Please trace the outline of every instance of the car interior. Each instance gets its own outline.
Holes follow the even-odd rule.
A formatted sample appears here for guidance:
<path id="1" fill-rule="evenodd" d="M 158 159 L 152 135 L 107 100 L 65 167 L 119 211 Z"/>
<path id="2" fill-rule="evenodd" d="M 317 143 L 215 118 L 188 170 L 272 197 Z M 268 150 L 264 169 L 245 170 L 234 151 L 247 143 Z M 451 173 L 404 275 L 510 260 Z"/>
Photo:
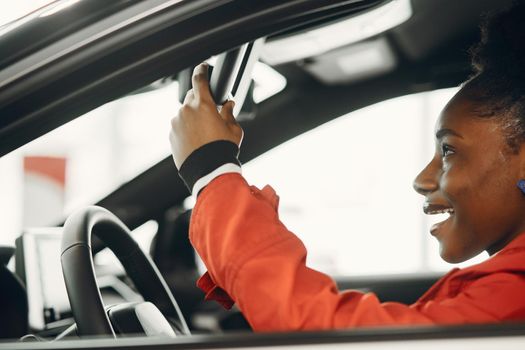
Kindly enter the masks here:
<path id="1" fill-rule="evenodd" d="M 0 76 L 0 172 L 3 161 L 28 155 L 23 146 L 70 122 L 89 118 L 91 111 L 116 103 L 168 91 L 173 117 L 191 86 L 192 68 L 206 59 L 210 64 L 210 88 L 218 106 L 232 97 L 236 102 L 236 117 L 245 132 L 239 160 L 247 166 L 274 150 L 358 110 L 398 98 L 458 87 L 471 73 L 468 50 L 479 38 L 479 20 L 484 14 L 510 6 L 511 0 L 384 0 L 259 2 L 241 1 L 181 1 L 114 1 L 110 4 L 83 0 L 45 16 L 34 16 L 20 25 L 0 27 Z M 92 335 L 124 337 L 137 334 L 150 336 L 223 335 L 252 332 L 240 309 L 224 310 L 219 304 L 205 301 L 203 292 L 195 286 L 204 269 L 190 243 L 188 235 L 193 199 L 179 177 L 170 153 L 147 151 L 148 143 L 142 152 L 156 155 L 139 170 L 134 170 L 90 197 L 88 205 L 71 205 L 58 217 L 51 217 L 46 225 L 37 227 L 15 226 L 17 232 L 0 232 L 15 237 L 0 246 L 0 339 L 7 341 L 43 343 Z M 372 273 L 352 273 L 326 268 L 340 288 L 375 292 L 381 300 L 412 304 L 442 275 L 444 271 L 418 268 Z M 137 17 L 139 13 L 149 13 L 132 30 L 113 33 L 111 39 L 98 45 L 85 40 L 104 30 L 106 25 Z M 274 83 L 281 78 L 285 83 L 260 98 L 264 85 L 253 77 L 261 65 L 273 73 L 261 74 Z M 96 180 L 97 165 L 82 168 L 86 176 Z M 168 145 L 169 122 L 162 135 L 149 135 Z M 337 246 L 336 239 L 325 233 L 316 240 Z M 330 166 L 315 164 L 316 154 L 304 155 L 311 168 Z M 285 177 L 293 173 L 282 165 L 283 169 L 266 169 Z M 369 127 L 369 138 L 374 138 L 379 122 Z M 313 211 L 324 205 L 312 195 Z M 324 208 L 304 215 L 323 216 Z M 347 188 L 328 180 L 328 188 Z M 102 134 L 107 123 L 93 129 Z M 102 144 L 90 154 L 105 151 Z M 329 219 L 318 221 L 327 228 Z M 240 32 L 233 24 L 247 28 Z M 138 243 L 147 239 L 147 248 Z M 121 108 L 124 116 L 131 109 Z M 297 161 L 289 158 L 290 168 Z"/>

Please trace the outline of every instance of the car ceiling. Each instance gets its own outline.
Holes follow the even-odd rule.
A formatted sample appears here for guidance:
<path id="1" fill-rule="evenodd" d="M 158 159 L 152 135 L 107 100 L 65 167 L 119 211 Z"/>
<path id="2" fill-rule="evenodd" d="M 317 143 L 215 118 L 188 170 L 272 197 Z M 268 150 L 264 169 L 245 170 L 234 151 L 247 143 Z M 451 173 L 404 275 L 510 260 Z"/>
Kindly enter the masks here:
<path id="1" fill-rule="evenodd" d="M 413 14 L 409 20 L 387 32 L 377 38 L 386 38 L 400 64 L 416 64 L 432 57 L 448 53 L 455 62 L 450 60 L 449 64 L 461 65 L 463 70 L 468 63 L 466 55 L 468 47 L 478 39 L 480 17 L 496 9 L 500 9 L 511 4 L 513 0 L 488 0 L 470 1 L 464 0 L 460 1 L 452 0 L 411 0 Z M 309 64 L 322 59 L 326 56 L 337 56 L 338 50 L 344 56 L 344 50 L 339 49 L 311 58 L 299 63 L 306 71 Z M 339 68 L 338 74 L 345 75 L 344 71 Z"/>

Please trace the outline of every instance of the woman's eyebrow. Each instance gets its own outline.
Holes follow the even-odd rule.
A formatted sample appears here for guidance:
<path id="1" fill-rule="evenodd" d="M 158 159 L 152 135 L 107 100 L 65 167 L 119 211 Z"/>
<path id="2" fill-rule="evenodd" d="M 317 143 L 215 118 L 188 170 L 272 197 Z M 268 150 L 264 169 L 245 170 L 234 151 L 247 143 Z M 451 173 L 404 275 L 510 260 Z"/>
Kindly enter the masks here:
<path id="1" fill-rule="evenodd" d="M 453 130 L 451 129 L 444 128 L 439 130 L 436 133 L 436 139 L 438 139 L 438 140 L 448 135 L 452 135 L 460 138 L 464 138 L 462 136 Z"/>

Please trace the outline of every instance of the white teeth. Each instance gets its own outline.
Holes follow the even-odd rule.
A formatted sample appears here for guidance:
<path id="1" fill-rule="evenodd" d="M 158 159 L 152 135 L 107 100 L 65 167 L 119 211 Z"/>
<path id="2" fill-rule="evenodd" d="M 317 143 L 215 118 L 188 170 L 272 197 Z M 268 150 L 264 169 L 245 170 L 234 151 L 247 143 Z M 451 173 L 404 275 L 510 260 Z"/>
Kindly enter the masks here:
<path id="1" fill-rule="evenodd" d="M 441 214 L 450 213 L 450 214 L 454 213 L 454 210 L 452 208 L 448 208 L 448 209 L 437 210 L 429 212 L 428 214 L 432 215 L 437 214 Z"/>

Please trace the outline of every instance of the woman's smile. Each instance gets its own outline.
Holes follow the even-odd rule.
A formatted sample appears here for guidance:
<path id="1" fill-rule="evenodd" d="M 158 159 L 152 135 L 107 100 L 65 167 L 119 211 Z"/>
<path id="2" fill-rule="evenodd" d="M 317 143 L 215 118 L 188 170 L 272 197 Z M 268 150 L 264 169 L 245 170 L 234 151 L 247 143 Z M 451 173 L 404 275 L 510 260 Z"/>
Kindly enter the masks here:
<path id="1" fill-rule="evenodd" d="M 444 219 L 433 224 L 430 228 L 430 232 L 434 237 L 440 235 L 440 229 L 446 229 L 447 224 L 454 218 L 455 211 L 451 206 L 447 205 L 425 202 L 423 209 L 426 215 L 437 215 L 439 219 L 443 218 Z"/>

